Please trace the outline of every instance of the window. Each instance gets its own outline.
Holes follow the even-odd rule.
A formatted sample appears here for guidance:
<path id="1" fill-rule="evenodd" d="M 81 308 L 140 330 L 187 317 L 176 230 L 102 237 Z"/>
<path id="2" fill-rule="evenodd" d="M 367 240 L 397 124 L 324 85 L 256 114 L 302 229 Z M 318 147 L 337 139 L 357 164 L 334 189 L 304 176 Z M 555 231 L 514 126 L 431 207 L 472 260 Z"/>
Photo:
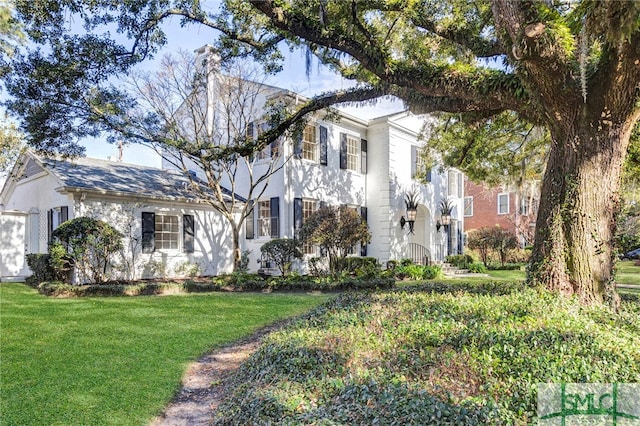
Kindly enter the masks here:
<path id="1" fill-rule="evenodd" d="M 456 197 L 460 196 L 458 186 L 459 188 L 459 179 L 458 177 L 459 173 L 455 171 L 451 170 L 449 170 L 447 175 L 448 183 L 448 196 L 452 197 Z"/>
<path id="2" fill-rule="evenodd" d="M 155 214 L 155 224 L 154 228 L 155 234 L 155 249 L 159 250 L 164 249 L 173 249 L 177 250 L 179 247 L 179 233 L 178 216 Z"/>
<path id="3" fill-rule="evenodd" d="M 315 200 L 303 199 L 302 206 L 302 222 L 304 223 L 311 215 L 317 211 L 317 204 Z M 316 247 L 310 244 L 303 244 L 303 253 L 305 254 L 316 255 Z"/>
<path id="4" fill-rule="evenodd" d="M 302 146 L 302 158 L 310 161 L 317 162 L 318 160 L 318 154 L 316 134 L 316 130 L 315 126 L 307 125 L 303 131 Z"/>
<path id="5" fill-rule="evenodd" d="M 468 197 L 464 197 L 464 215 L 465 217 L 469 217 L 473 216 L 473 198 L 474 197 L 470 196 Z"/>
<path id="6" fill-rule="evenodd" d="M 142 253 L 152 253 L 156 250 L 179 250 L 181 242 L 183 251 L 189 253 L 194 252 L 195 242 L 195 227 L 194 216 L 185 214 L 181 219 L 179 215 L 157 214 L 153 212 L 142 212 Z M 179 225 L 182 218 L 182 227 Z"/>
<path id="7" fill-rule="evenodd" d="M 268 129 L 268 125 L 264 122 L 260 123 L 249 122 L 247 126 L 246 131 L 246 137 L 251 140 L 255 140 L 261 136 Z M 255 158 L 259 160 L 264 159 L 270 158 L 272 151 L 272 146 L 266 146 L 255 154 Z"/>
<path id="8" fill-rule="evenodd" d="M 48 241 L 51 241 L 52 234 L 54 230 L 58 228 L 61 224 L 68 220 L 68 206 L 61 206 L 48 210 L 47 217 Z"/>
<path id="9" fill-rule="evenodd" d="M 524 197 L 520 199 L 520 207 L 519 211 L 521 215 L 528 215 L 529 213 L 529 203 L 530 199 Z"/>
<path id="10" fill-rule="evenodd" d="M 271 208 L 270 201 L 269 200 L 265 201 L 260 201 L 258 204 L 258 237 L 267 237 L 271 235 Z"/>
<path id="11" fill-rule="evenodd" d="M 359 151 L 358 146 L 360 142 L 357 138 L 347 135 L 347 155 L 346 159 L 347 161 L 346 165 L 348 170 L 357 171 L 358 167 Z"/>
<path id="12" fill-rule="evenodd" d="M 501 193 L 503 194 L 498 194 L 498 214 L 508 214 L 509 212 L 509 194 L 507 193 Z"/>

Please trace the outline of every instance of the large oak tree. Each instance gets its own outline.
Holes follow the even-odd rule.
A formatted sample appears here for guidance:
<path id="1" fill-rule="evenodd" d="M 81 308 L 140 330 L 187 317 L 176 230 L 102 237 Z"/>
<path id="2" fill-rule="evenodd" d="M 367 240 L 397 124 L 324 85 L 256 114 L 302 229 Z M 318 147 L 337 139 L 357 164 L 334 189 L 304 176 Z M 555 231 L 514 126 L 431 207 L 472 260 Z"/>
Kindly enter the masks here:
<path id="1" fill-rule="evenodd" d="M 347 97 L 330 94 L 313 101 L 310 109 L 344 100 L 368 99 L 379 94 L 392 94 L 401 98 L 416 112 L 444 111 L 464 114 L 467 120 L 485 120 L 510 111 L 527 123 L 548 128 L 551 141 L 542 191 L 536 239 L 529 279 L 568 295 L 576 295 L 587 304 L 614 298 L 613 255 L 612 245 L 621 172 L 632 130 L 640 115 L 640 1 L 405 0 L 227 0 L 221 11 L 207 14 L 198 1 L 130 1 L 118 5 L 105 0 L 21 1 L 17 4 L 32 39 L 48 44 L 52 53 L 33 52 L 17 68 L 9 87 L 18 100 L 12 107 L 21 114 L 32 141 L 48 147 L 72 146 L 68 135 L 90 134 L 101 126 L 81 106 L 118 99 L 117 90 L 97 90 L 107 77 L 125 71 L 165 41 L 158 23 L 169 16 L 179 15 L 185 23 L 197 23 L 220 32 L 216 44 L 222 55 L 254 56 L 271 70 L 278 70 L 279 49 L 286 44 L 306 47 L 310 53 L 342 75 L 360 83 Z M 83 17 L 88 31 L 108 22 L 134 42 L 123 47 L 103 34 L 69 35 L 64 22 L 70 12 Z M 66 123 L 58 118 L 69 113 Z"/>

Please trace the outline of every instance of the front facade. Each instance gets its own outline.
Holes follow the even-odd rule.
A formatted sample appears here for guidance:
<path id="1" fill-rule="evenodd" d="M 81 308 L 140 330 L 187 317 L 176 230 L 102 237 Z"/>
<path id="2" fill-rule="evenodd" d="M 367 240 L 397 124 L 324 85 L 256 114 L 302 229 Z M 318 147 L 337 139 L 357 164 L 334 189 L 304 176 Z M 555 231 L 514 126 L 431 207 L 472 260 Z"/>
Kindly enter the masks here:
<path id="1" fill-rule="evenodd" d="M 73 161 L 42 159 L 28 152 L 18 162 L 2 191 L 0 199 L 4 209 L 0 212 L 2 236 L 0 267 L 2 280 L 21 280 L 30 274 L 26 261 L 26 253 L 46 253 L 53 230 L 66 220 L 86 216 L 106 221 L 124 234 L 124 249 L 116 258 L 109 276 L 113 279 L 129 279 L 197 275 L 215 275 L 232 271 L 233 264 L 230 255 L 230 236 L 224 219 L 211 208 L 195 199 L 186 190 L 187 180 L 178 174 L 159 169 L 84 158 Z"/>

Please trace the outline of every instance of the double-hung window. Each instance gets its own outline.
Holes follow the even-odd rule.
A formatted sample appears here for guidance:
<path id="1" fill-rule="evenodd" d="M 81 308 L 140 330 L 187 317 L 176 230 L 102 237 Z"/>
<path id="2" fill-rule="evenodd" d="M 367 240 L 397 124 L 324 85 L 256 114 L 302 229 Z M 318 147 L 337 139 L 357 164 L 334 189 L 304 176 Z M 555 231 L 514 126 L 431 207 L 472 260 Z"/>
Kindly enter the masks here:
<path id="1" fill-rule="evenodd" d="M 346 158 L 346 169 L 354 171 L 359 171 L 358 167 L 360 154 L 359 149 L 360 139 L 354 137 L 348 134 L 346 142 L 347 143 Z"/>
<path id="2" fill-rule="evenodd" d="M 316 135 L 316 127 L 310 124 L 307 124 L 303 132 L 302 143 L 302 158 L 309 161 L 318 162 L 318 145 Z"/>
<path id="3" fill-rule="evenodd" d="M 305 223 L 310 216 L 317 211 L 317 203 L 315 200 L 307 199 L 302 199 L 302 223 Z M 312 255 L 316 254 L 316 247 L 310 244 L 304 244 L 303 249 L 304 254 L 308 254 Z"/>
<path id="4" fill-rule="evenodd" d="M 258 201 L 258 217 L 257 221 L 258 231 L 258 237 L 269 237 L 271 234 L 271 204 L 269 199 L 265 201 Z"/>
<path id="5" fill-rule="evenodd" d="M 173 249 L 177 250 L 179 247 L 179 227 L 178 216 L 171 215 L 155 214 L 155 249 L 159 250 L 164 249 Z"/>
<path id="6" fill-rule="evenodd" d="M 507 193 L 502 193 L 497 196 L 498 211 L 497 213 L 501 215 L 504 215 L 509 213 L 509 194 Z"/>
<path id="7" fill-rule="evenodd" d="M 464 197 L 464 215 L 465 217 L 469 217 L 473 216 L 473 196 L 466 196 L 468 197 Z"/>

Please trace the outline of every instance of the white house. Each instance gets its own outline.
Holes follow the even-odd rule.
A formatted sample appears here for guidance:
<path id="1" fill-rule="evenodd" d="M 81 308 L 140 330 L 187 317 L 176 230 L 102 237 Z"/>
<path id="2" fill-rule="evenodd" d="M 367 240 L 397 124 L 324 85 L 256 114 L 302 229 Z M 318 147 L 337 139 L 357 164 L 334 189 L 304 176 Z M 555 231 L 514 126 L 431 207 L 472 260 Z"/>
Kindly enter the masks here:
<path id="1" fill-rule="evenodd" d="M 81 216 L 88 216 L 107 221 L 125 235 L 124 244 L 125 249 L 116 260 L 116 267 L 111 272 L 112 278 L 140 278 L 186 276 L 192 273 L 211 275 L 230 272 L 234 266 L 230 255 L 230 239 L 226 222 L 218 213 L 187 190 L 188 178 L 177 172 L 116 162 L 82 158 L 72 161 L 40 158 L 28 152 L 18 161 L 0 194 L 0 232 L 0 271 L 2 280 L 20 280 L 31 274 L 25 262 L 25 253 L 46 253 L 52 231 L 66 220 Z"/>
<path id="2" fill-rule="evenodd" d="M 455 169 L 440 171 L 439 167 L 424 171 L 419 151 L 421 144 L 419 137 L 429 117 L 403 112 L 368 120 L 338 111 L 328 115 L 324 112 L 315 113 L 297 141 L 281 141 L 277 148 L 278 157 L 273 157 L 273 145 L 258 154 L 250 169 L 241 169 L 234 177 L 233 189 L 242 197 L 249 198 L 250 179 L 275 162 L 281 165 L 265 184 L 253 192 L 260 196 L 248 201 L 254 206 L 253 214 L 246 219 L 243 249 L 251 252 L 250 269 L 258 269 L 261 245 L 273 238 L 294 238 L 305 219 L 322 205 L 346 205 L 358 210 L 367 222 L 372 234 L 371 243 L 354 249 L 354 255 L 373 256 L 381 262 L 410 258 L 416 262 L 441 262 L 448 255 L 462 252 L 463 210 L 463 175 Z M 253 110 L 240 115 L 251 117 L 253 121 L 245 123 L 247 133 L 255 138 L 263 125 L 262 108 L 270 101 L 277 100 L 292 105 L 307 101 L 302 96 L 273 86 L 261 85 L 251 103 Z M 201 102 L 207 102 L 209 116 L 216 116 L 215 110 L 220 103 L 216 86 L 221 79 L 215 65 L 217 58 L 210 47 L 197 49 L 197 62 L 210 72 L 206 96 L 201 96 Z M 405 198 L 414 193 L 418 203 L 415 224 L 403 224 L 408 219 Z M 451 223 L 441 227 L 440 203 L 446 199 L 452 206 Z M 315 247 L 304 247 L 307 258 L 319 255 Z M 162 168 L 174 169 L 176 164 L 163 159 Z M 181 167 L 201 173 L 194 164 L 187 164 Z M 307 270 L 303 261 L 300 269 Z"/>

